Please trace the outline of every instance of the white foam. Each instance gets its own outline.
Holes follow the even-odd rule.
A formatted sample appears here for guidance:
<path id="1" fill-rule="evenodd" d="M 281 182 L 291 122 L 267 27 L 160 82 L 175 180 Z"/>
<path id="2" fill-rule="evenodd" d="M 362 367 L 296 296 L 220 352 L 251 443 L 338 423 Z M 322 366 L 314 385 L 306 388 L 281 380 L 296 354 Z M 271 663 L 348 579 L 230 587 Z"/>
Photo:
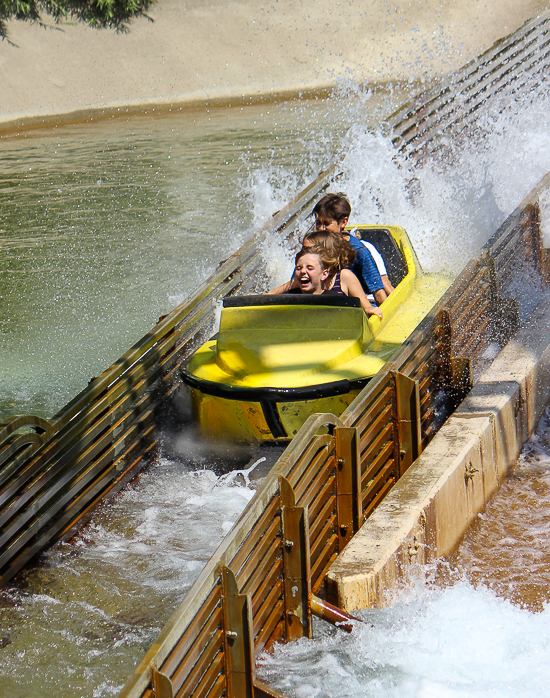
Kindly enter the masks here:
<path id="1" fill-rule="evenodd" d="M 351 223 L 398 224 L 408 231 L 423 267 L 429 270 L 445 270 L 458 271 L 498 227 L 507 216 L 550 169 L 550 98 L 541 91 L 527 91 L 521 98 L 498 99 L 486 104 L 485 116 L 481 118 L 474 133 L 448 142 L 448 152 L 444 159 L 426 161 L 420 167 L 399 155 L 388 138 L 379 133 L 367 130 L 361 111 L 370 94 L 367 88 L 363 102 L 355 88 L 354 101 L 348 105 L 350 121 L 355 122 L 341 144 L 340 151 L 345 154 L 342 164 L 343 174 L 330 190 L 346 192 L 352 205 Z M 265 167 L 250 171 L 244 187 L 254 209 L 256 221 L 264 220 L 298 192 L 288 189 L 293 179 L 281 169 Z M 278 240 L 266 240 L 264 253 L 268 263 L 267 271 L 272 285 L 288 280 L 292 267 L 291 254 Z M 317 171 L 328 166 L 327 154 L 320 151 L 315 154 Z M 344 89 L 342 99 L 348 99 Z"/>
<path id="2" fill-rule="evenodd" d="M 448 696 L 456 697 L 489 696 L 506 698 L 519 695 L 527 697 L 543 695 L 550 682 L 550 609 L 537 614 L 522 610 L 499 598 L 486 589 L 476 589 L 462 582 L 444 590 L 420 588 L 413 594 L 410 589 L 391 609 L 366 611 L 355 614 L 365 620 L 365 625 L 357 625 L 352 634 L 318 628 L 320 638 L 277 646 L 272 655 L 264 654 L 260 662 L 260 675 L 272 685 L 291 696 L 341 697 L 362 698 L 369 696 L 380 698 Z"/>

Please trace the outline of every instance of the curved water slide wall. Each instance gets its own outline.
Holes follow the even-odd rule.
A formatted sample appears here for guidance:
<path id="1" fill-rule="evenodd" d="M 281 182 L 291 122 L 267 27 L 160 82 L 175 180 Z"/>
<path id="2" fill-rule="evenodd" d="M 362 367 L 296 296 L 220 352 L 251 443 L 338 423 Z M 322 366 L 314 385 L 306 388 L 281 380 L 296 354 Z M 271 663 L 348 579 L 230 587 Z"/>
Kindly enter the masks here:
<path id="1" fill-rule="evenodd" d="M 12 417 L 0 425 L 0 583 L 8 581 L 42 549 L 60 538 L 68 539 L 89 520 L 95 504 L 113 495 L 157 454 L 161 431 L 168 414 L 172 415 L 180 393 L 179 366 L 211 332 L 221 298 L 237 293 L 249 293 L 261 288 L 264 264 L 260 243 L 267 234 L 289 238 L 339 172 L 337 162 L 320 175 L 226 262 L 180 306 L 159 320 L 159 324 L 48 421 L 31 415 Z M 477 357 L 491 340 L 504 340 L 516 321 L 515 305 L 502 301 L 507 283 L 516 275 L 515 244 L 525 244 L 525 263 L 542 272 L 547 264 L 539 233 L 538 192 L 534 193 L 497 232 L 491 243 L 468 266 L 446 296 L 447 307 L 433 312 L 407 345 L 419 373 L 407 377 L 419 384 L 420 432 L 411 441 L 409 460 L 429 441 L 438 425 L 436 415 L 448 413 L 468 384 L 468 360 Z M 394 113 L 385 123 L 397 149 L 420 164 L 428 155 L 444 157 L 450 141 L 464 137 L 476 127 L 476 118 L 490 97 L 541 88 L 548 66 L 550 12 L 530 22 L 432 90 Z M 381 431 L 367 450 L 362 449 L 363 460 L 374 452 L 379 489 L 370 493 L 362 506 L 363 513 L 373 508 L 399 475 L 399 468 L 388 469 L 376 448 Z M 463 318 L 462 308 L 474 310 L 475 328 Z M 383 428 L 394 434 L 392 409 Z M 400 451 L 396 440 L 385 448 L 386 455 Z M 432 333 L 439 340 L 432 346 Z"/>

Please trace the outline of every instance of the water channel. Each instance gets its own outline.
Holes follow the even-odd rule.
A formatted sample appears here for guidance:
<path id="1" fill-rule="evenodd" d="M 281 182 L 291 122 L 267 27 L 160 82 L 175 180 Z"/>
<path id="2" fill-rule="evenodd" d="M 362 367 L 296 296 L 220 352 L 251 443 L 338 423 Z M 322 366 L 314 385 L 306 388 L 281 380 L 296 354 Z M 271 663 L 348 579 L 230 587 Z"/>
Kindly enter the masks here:
<path id="1" fill-rule="evenodd" d="M 348 193 L 354 206 L 354 220 L 395 223 L 406 226 L 425 268 L 459 271 L 465 261 L 550 168 L 548 97 L 528 94 L 511 104 L 491 105 L 476 140 L 462 142 L 447 161 L 427 163 L 420 172 L 396 158 L 389 141 L 365 128 L 398 97 L 346 91 L 334 100 L 251 107 L 191 114 L 162 114 L 66 126 L 2 139 L 1 214 L 0 405 L 3 417 L 22 411 L 50 415 L 153 325 L 157 317 L 181 300 L 266 217 L 273 213 L 338 152 L 346 153 L 338 188 Z M 111 506 L 98 512 L 89 528 L 72 544 L 55 547 L 0 595 L 0 696 L 114 696 L 254 491 L 220 478 L 190 453 L 178 463 L 162 459 Z M 319 640 L 282 647 L 262 660 L 262 674 L 292 696 L 441 695 L 534 695 L 537 682 L 544 686 L 548 635 L 543 581 L 534 597 L 507 592 L 505 575 L 475 577 L 468 566 L 482 569 L 477 550 L 447 562 L 448 575 L 434 569 L 430 578 L 413 581 L 391 609 L 365 613 L 368 625 L 353 637 L 319 628 Z M 273 282 L 288 274 L 288 259 L 274 240 L 265 242 Z M 518 479 L 534 477 L 529 468 Z M 547 424 L 538 438 L 544 443 Z"/>

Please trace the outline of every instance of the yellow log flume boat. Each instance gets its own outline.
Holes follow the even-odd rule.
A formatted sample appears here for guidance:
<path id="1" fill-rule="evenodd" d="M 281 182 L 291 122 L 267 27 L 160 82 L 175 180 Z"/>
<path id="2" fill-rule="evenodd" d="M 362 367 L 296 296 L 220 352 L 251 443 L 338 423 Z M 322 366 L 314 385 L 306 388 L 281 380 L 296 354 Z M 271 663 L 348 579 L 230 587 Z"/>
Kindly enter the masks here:
<path id="1" fill-rule="evenodd" d="M 381 306 L 384 317 L 382 321 L 376 316 L 367 317 L 356 298 L 332 295 L 283 294 L 227 297 L 224 301 L 218 334 L 204 344 L 190 357 L 182 371 L 182 378 L 191 389 L 194 418 L 204 436 L 212 438 L 251 443 L 290 440 L 309 416 L 317 412 L 330 412 L 339 416 L 369 381 L 386 363 L 442 295 L 452 281 L 446 276 L 423 273 L 405 230 L 397 226 L 362 225 L 353 227 L 358 237 L 372 243 L 384 258 L 389 278 L 395 289 Z"/>

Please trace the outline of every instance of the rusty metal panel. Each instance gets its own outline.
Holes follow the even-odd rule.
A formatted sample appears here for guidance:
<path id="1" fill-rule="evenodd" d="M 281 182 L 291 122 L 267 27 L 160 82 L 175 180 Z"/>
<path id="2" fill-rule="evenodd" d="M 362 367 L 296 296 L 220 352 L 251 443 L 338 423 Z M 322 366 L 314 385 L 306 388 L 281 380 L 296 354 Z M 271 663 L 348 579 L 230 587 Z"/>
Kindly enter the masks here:
<path id="1" fill-rule="evenodd" d="M 307 508 L 295 506 L 295 495 L 289 481 L 283 476 L 279 477 L 282 509 L 283 535 L 282 545 L 283 549 L 284 574 L 286 642 L 300 637 L 312 637 L 311 617 L 309 611 L 309 597 L 311 590 L 309 525 Z"/>
<path id="2" fill-rule="evenodd" d="M 254 665 L 253 654 L 254 650 L 252 632 L 253 627 L 250 596 L 239 593 L 236 579 L 234 573 L 225 565 L 222 569 L 222 600 L 224 624 L 223 625 L 226 672 L 227 694 L 228 698 L 253 698 L 253 677 Z"/>
<path id="3" fill-rule="evenodd" d="M 418 382 L 398 372 L 393 372 L 395 381 L 396 399 L 396 413 L 394 422 L 399 453 L 399 476 L 400 478 L 421 453 L 422 447 L 420 397 Z"/>

